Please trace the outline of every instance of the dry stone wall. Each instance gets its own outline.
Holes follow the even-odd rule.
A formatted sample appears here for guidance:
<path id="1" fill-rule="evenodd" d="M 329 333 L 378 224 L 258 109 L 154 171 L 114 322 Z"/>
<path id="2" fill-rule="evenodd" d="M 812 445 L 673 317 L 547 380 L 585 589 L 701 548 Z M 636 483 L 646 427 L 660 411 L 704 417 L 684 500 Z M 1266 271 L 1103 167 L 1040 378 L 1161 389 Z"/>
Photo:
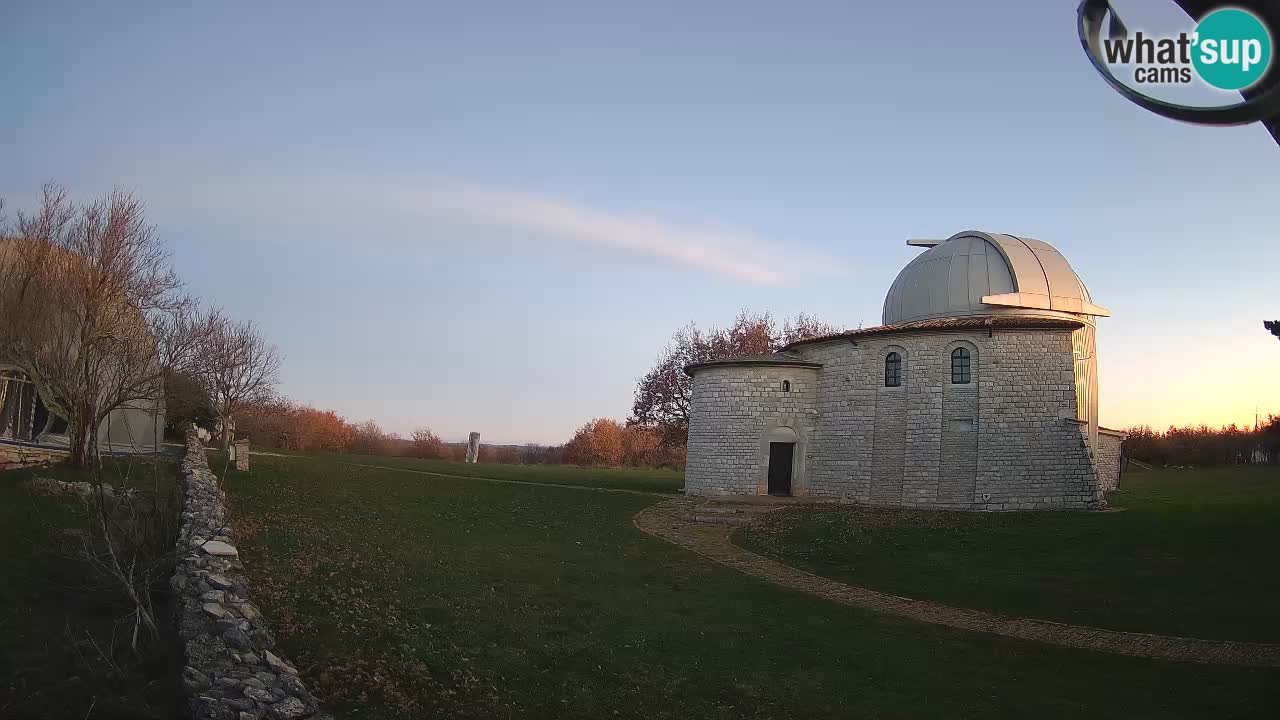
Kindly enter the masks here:
<path id="1" fill-rule="evenodd" d="M 52 465 L 66 460 L 69 453 L 65 450 L 44 448 L 28 445 L 5 443 L 0 443 L 0 470 L 5 470 Z"/>
<path id="2" fill-rule="evenodd" d="M 804 455 L 793 493 L 867 503 L 969 510 L 1082 509 L 1101 507 L 1103 497 L 1092 457 L 1076 418 L 1074 362 L 1069 329 L 1005 329 L 994 332 L 915 332 L 840 339 L 793 348 L 790 352 L 823 366 L 804 378 L 807 399 L 797 452 Z M 690 494 L 758 494 L 762 475 L 761 435 L 782 413 L 764 390 L 785 374 L 800 376 L 793 368 L 761 369 L 731 366 L 702 368 L 694 373 L 686 486 Z M 951 384 L 951 352 L 959 346 L 971 351 L 971 383 Z M 884 360 L 890 351 L 902 357 L 901 387 L 884 387 Z"/>
<path id="3" fill-rule="evenodd" d="M 225 496 L 207 463 L 204 446 L 193 432 L 188 434 L 186 451 L 179 468 L 183 494 L 182 522 L 178 540 L 179 560 L 171 583 L 178 597 L 179 635 L 184 644 L 186 664 L 182 672 L 182 683 L 190 702 L 190 715 L 197 720 L 293 720 L 329 718 L 319 712 L 317 701 L 306 689 L 293 666 L 274 651 L 274 639 L 257 607 L 250 601 L 249 588 L 229 526 Z"/>

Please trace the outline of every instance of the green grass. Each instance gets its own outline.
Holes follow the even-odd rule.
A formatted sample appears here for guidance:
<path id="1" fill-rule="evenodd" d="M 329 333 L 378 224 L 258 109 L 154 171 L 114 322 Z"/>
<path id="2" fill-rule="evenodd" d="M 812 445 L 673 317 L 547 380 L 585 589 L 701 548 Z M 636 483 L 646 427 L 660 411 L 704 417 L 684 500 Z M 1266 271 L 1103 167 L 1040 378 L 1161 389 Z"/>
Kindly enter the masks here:
<path id="1" fill-rule="evenodd" d="M 400 457 L 357 455 L 333 455 L 332 459 L 353 464 L 400 468 L 444 475 L 471 478 L 475 477 L 547 484 L 559 484 L 664 493 L 676 493 L 683 485 L 683 472 L 674 470 L 646 470 L 623 468 L 593 468 L 551 465 L 536 465 L 472 464 L 442 460 L 428 460 Z"/>
<path id="2" fill-rule="evenodd" d="M 120 592 L 89 572 L 86 565 L 66 549 L 76 538 L 67 533 L 86 529 L 86 515 L 78 498 L 33 496 L 23 485 L 34 476 L 73 481 L 85 479 L 74 467 L 54 467 L 0 472 L 0 718 L 170 718 L 179 715 L 182 701 L 176 678 L 181 658 L 167 641 L 147 649 L 146 658 L 134 658 L 129 650 L 129 609 Z M 106 459 L 103 478 L 115 486 L 127 475 L 131 486 L 154 491 L 158 483 L 163 501 L 174 511 L 175 469 L 172 462 L 161 462 L 158 479 L 147 462 Z M 173 609 L 161 606 L 161 621 L 168 621 Z M 119 667 L 113 668 L 101 659 L 104 652 Z"/>
<path id="3" fill-rule="evenodd" d="M 791 509 L 771 515 L 767 524 L 735 534 L 735 540 L 748 549 L 831 578 L 900 595 L 1007 614 L 1115 629 L 1229 640 L 1280 641 L 1280 575 L 1275 554 L 1280 545 L 1280 473 L 1274 468 L 1232 468 L 1132 473 L 1123 477 L 1123 490 L 1108 496 L 1109 506 L 1123 511 L 1100 513 L 943 513 L 846 507 Z"/>
<path id="4" fill-rule="evenodd" d="M 1275 717 L 1280 711 L 1276 671 L 1156 663 L 962 632 L 876 615 L 768 585 L 638 532 L 630 520 L 655 498 L 542 486 L 489 483 L 343 465 L 336 459 L 254 457 L 252 473 L 231 473 L 228 479 L 240 549 L 262 605 L 287 653 L 300 664 L 305 679 L 341 717 L 750 718 L 905 717 Z M 513 480 L 530 468 L 504 469 Z"/>

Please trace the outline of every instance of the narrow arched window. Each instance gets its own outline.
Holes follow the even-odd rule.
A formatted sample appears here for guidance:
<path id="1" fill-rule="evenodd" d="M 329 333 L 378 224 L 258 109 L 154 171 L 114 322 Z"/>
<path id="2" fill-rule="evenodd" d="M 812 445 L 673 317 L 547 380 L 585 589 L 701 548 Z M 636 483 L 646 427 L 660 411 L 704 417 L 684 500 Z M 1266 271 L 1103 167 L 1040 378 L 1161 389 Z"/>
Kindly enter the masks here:
<path id="1" fill-rule="evenodd" d="M 951 358 L 951 362 L 952 384 L 969 384 L 971 381 L 971 355 L 968 349 L 961 347 L 952 351 Z"/>
<path id="2" fill-rule="evenodd" d="M 884 383 L 885 387 L 899 387 L 901 384 L 901 356 L 896 352 L 891 352 L 886 356 L 885 363 L 885 368 Z"/>
<path id="3" fill-rule="evenodd" d="M 789 380 L 784 380 L 782 383 L 782 392 L 791 392 L 791 384 Z"/>

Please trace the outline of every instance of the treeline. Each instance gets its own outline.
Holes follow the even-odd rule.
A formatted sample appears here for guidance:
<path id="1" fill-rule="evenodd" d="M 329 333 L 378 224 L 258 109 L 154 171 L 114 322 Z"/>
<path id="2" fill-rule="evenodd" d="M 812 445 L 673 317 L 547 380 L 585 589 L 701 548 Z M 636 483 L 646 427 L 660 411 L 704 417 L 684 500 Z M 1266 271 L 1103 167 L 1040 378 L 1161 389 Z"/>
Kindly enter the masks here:
<path id="1" fill-rule="evenodd" d="M 563 462 L 574 465 L 595 467 L 684 468 L 686 449 L 683 444 L 664 443 L 662 434 L 657 428 L 634 425 L 624 425 L 612 419 L 598 418 L 590 421 L 578 429 L 572 438 L 562 449 Z"/>
<path id="2" fill-rule="evenodd" d="M 235 435 L 249 439 L 255 448 L 376 455 L 459 461 L 465 460 L 467 444 L 445 442 L 429 428 L 418 428 L 407 437 L 385 430 L 373 419 L 355 424 L 331 410 L 323 410 L 278 397 L 247 403 L 237 415 Z M 683 468 L 684 447 L 673 449 L 661 443 L 659 433 L 652 428 L 628 427 L 612 419 L 601 418 L 590 421 L 577 430 L 571 440 L 564 445 L 550 446 L 536 444 L 516 445 L 481 444 L 478 462 L 501 464 L 568 464 L 596 467 L 622 466 L 652 468 L 664 467 Z M 193 421 L 203 425 L 212 413 L 197 411 L 194 415 L 188 412 L 174 422 L 175 427 Z M 182 401 L 184 409 L 192 406 L 190 402 Z"/>
<path id="3" fill-rule="evenodd" d="M 597 418 L 584 423 L 564 445 L 482 445 L 478 462 L 510 464 L 567 464 L 591 467 L 680 468 L 685 467 L 690 381 L 682 370 L 687 364 L 726 357 L 773 352 L 796 340 L 840 332 L 839 328 L 803 314 L 779 323 L 770 314 L 742 311 L 730 327 L 702 329 L 691 324 L 676 331 L 650 371 L 638 383 L 632 415 L 625 424 L 609 418 Z M 191 421 L 220 433 L 227 421 L 232 434 L 245 437 L 257 448 L 395 456 L 464 461 L 466 444 L 444 442 L 428 428 L 418 428 L 408 438 L 385 430 L 373 420 L 355 423 L 332 411 L 319 409 L 278 396 L 271 387 L 235 406 L 235 414 L 220 412 L 205 383 L 173 373 L 166 382 L 170 429 L 178 435 Z"/>
<path id="4" fill-rule="evenodd" d="M 1171 427 L 1165 432 L 1154 431 L 1149 425 L 1127 429 L 1129 435 L 1124 444 L 1124 452 L 1127 457 L 1158 467 L 1173 466 L 1201 466 L 1247 464 L 1280 464 L 1280 415 L 1270 415 L 1265 424 L 1259 424 L 1257 429 L 1243 428 L 1233 424 L 1216 429 L 1203 424 L 1199 426 Z"/>
<path id="5" fill-rule="evenodd" d="M 408 437 L 386 430 L 375 421 L 352 422 L 332 410 L 319 409 L 280 397 L 273 397 L 245 405 L 236 417 L 235 435 L 247 438 L 255 448 L 316 452 L 328 452 L 463 461 L 466 455 L 466 443 L 447 443 L 430 429 L 423 427 L 414 430 Z M 483 463 L 524 464 L 560 463 L 563 458 L 562 448 L 536 445 L 516 446 L 482 444 L 478 460 Z"/>
<path id="6" fill-rule="evenodd" d="M 407 437 L 384 429 L 375 421 L 351 422 L 332 410 L 320 409 L 281 397 L 272 397 L 244 404 L 236 416 L 235 436 L 248 438 L 254 448 L 375 455 L 456 461 L 465 461 L 466 443 L 446 442 L 428 428 L 418 428 Z M 613 419 L 597 418 L 579 428 L 566 444 L 551 446 L 535 444 L 515 445 L 481 444 L 478 462 L 500 464 L 567 464 L 598 467 L 683 468 L 685 456 L 684 446 L 674 447 L 662 443 L 660 432 L 652 428 L 625 425 Z M 182 408 L 177 416 L 171 416 L 171 425 L 177 432 L 191 421 L 207 427 L 213 417 L 197 386 L 187 385 L 187 397 L 170 397 L 171 408 Z M 170 387 L 176 389 L 184 386 L 175 382 Z"/>

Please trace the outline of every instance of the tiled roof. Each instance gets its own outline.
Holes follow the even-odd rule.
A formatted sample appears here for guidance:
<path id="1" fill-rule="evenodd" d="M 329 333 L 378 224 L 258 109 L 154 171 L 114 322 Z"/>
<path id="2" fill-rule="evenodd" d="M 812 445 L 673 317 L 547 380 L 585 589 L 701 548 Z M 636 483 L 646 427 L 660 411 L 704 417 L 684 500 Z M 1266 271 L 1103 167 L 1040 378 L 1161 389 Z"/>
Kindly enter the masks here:
<path id="1" fill-rule="evenodd" d="M 756 364 L 767 366 L 821 367 L 821 363 L 809 361 L 787 351 L 797 346 L 820 342 L 900 333 L 984 329 L 1051 329 L 1074 330 L 1084 326 L 1082 322 L 1061 318 L 1052 318 L 1029 316 L 979 316 L 975 317 L 957 317 L 929 319 L 900 324 L 850 330 L 839 333 L 792 342 L 776 353 L 726 358 L 691 364 L 684 368 L 686 374 L 710 366 L 735 366 Z"/>
<path id="2" fill-rule="evenodd" d="M 861 337 L 920 331 L 941 331 L 975 329 L 1056 329 L 1073 330 L 1084 326 L 1082 322 L 1060 318 L 1049 318 L 1029 316 L 982 316 L 978 317 L 957 317 L 929 319 L 899 324 L 857 329 L 793 342 L 783 348 L 783 352 L 801 345 L 845 338 L 854 339 Z"/>
<path id="3" fill-rule="evenodd" d="M 684 368 L 685 373 L 691 375 L 696 370 L 712 366 L 737 366 L 744 365 L 785 366 L 815 368 L 821 367 L 821 363 L 804 360 L 798 356 L 783 352 L 726 358 L 691 364 Z"/>

